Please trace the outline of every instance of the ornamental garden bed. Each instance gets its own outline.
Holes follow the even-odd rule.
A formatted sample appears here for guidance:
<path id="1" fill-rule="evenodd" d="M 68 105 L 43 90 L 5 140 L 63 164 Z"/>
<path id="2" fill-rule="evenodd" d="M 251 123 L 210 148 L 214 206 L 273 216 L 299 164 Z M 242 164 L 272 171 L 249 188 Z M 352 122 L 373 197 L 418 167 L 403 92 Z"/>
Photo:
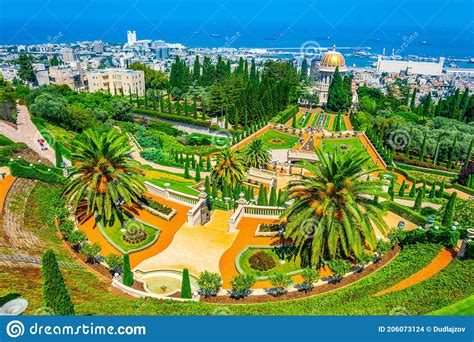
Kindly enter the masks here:
<path id="1" fill-rule="evenodd" d="M 162 218 L 168 221 L 170 221 L 176 214 L 176 210 L 161 203 L 150 198 L 145 198 L 139 203 L 142 208 L 152 214 Z"/>
<path id="2" fill-rule="evenodd" d="M 271 130 L 258 137 L 263 141 L 265 149 L 286 149 L 293 148 L 297 143 L 299 139 L 297 136 L 287 134 Z"/>
<path id="3" fill-rule="evenodd" d="M 259 224 L 257 227 L 255 234 L 256 237 L 272 237 L 278 235 L 279 230 L 281 225 L 277 224 Z"/>
<path id="4" fill-rule="evenodd" d="M 281 247 L 261 246 L 263 247 L 253 246 L 248 246 L 236 257 L 236 266 L 239 273 L 254 274 L 260 280 L 268 279 L 268 276 L 274 272 L 282 272 L 292 274 L 296 274 L 302 271 L 301 260 L 300 256 L 297 254 L 292 246 L 285 246 L 285 264 L 280 264 Z"/>
<path id="5" fill-rule="evenodd" d="M 248 304 L 274 302 L 281 301 L 285 301 L 304 298 L 307 297 L 311 297 L 342 288 L 357 282 L 362 279 L 378 271 L 388 264 L 397 256 L 400 251 L 400 247 L 396 246 L 391 250 L 382 256 L 381 260 L 377 263 L 373 263 L 366 267 L 359 273 L 354 273 L 341 279 L 340 283 L 333 283 L 335 284 L 328 283 L 320 286 L 316 286 L 306 293 L 303 291 L 296 291 L 288 292 L 280 296 L 265 295 L 249 296 L 237 300 L 227 296 L 219 296 L 207 298 L 201 298 L 201 301 L 209 303 L 224 304 Z"/>
<path id="6" fill-rule="evenodd" d="M 130 253 L 137 252 L 146 248 L 155 243 L 159 236 L 161 230 L 135 218 L 130 218 L 125 223 L 125 233 L 121 231 L 121 225 L 120 220 L 116 219 L 113 226 L 103 227 L 100 223 L 96 221 L 99 229 L 102 234 L 106 239 L 110 243 L 118 250 L 122 253 Z"/>

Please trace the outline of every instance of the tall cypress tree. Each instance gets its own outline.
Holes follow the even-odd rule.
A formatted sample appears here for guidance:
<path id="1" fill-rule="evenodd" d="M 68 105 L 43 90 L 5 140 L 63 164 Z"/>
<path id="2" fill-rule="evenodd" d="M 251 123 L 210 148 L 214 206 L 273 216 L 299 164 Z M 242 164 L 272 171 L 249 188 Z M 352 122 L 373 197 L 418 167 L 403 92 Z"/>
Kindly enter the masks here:
<path id="1" fill-rule="evenodd" d="M 183 271 L 182 278 L 181 294 L 181 298 L 191 299 L 192 297 L 192 293 L 190 281 L 189 272 L 187 268 L 186 267 Z"/>
<path id="2" fill-rule="evenodd" d="M 404 197 L 406 184 L 405 179 L 403 179 L 402 183 L 399 189 L 399 195 L 400 197 Z"/>
<path id="3" fill-rule="evenodd" d="M 424 160 L 425 150 L 426 148 L 427 132 L 425 132 L 422 142 L 421 147 L 420 145 L 419 156 L 420 160 L 422 161 Z"/>
<path id="4" fill-rule="evenodd" d="M 449 151 L 449 153 L 447 166 L 450 170 L 452 167 L 452 163 L 455 149 L 457 141 L 458 136 L 457 133 L 454 139 L 451 147 Z"/>
<path id="5" fill-rule="evenodd" d="M 416 197 L 413 209 L 414 210 L 418 212 L 422 209 L 421 208 L 423 200 L 423 192 L 422 188 L 419 188 L 418 191 L 417 197 Z"/>
<path id="6" fill-rule="evenodd" d="M 131 271 L 129 256 L 129 254 L 127 253 L 123 255 L 123 268 L 122 283 L 127 286 L 132 286 L 134 281 L 133 279 L 133 275 Z"/>
<path id="7" fill-rule="evenodd" d="M 326 106 L 330 110 L 335 111 L 339 111 L 345 109 L 346 101 L 346 96 L 347 94 L 344 88 L 343 80 L 341 75 L 339 71 L 339 67 L 336 67 L 335 71 L 332 78 L 328 91 L 328 98 Z"/>
<path id="8" fill-rule="evenodd" d="M 43 299 L 45 307 L 50 308 L 55 315 L 75 315 L 74 307 L 60 271 L 54 252 L 50 249 L 43 254 L 42 259 L 43 292 Z"/>
<path id="9" fill-rule="evenodd" d="M 457 192 L 453 192 L 447 202 L 443 216 L 442 223 L 443 225 L 448 227 L 452 225 L 453 221 L 454 214 L 454 210 L 457 194 Z"/>

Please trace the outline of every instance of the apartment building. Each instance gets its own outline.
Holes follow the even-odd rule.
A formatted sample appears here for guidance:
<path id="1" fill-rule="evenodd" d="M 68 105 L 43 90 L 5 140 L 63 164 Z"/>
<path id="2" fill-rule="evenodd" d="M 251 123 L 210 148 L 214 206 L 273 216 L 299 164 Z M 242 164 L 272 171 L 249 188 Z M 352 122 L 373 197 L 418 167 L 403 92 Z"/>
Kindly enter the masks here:
<path id="1" fill-rule="evenodd" d="M 98 69 L 100 70 L 88 71 L 86 73 L 86 78 L 88 85 L 88 92 L 94 92 L 99 91 L 108 92 L 114 95 L 119 95 L 123 93 L 124 95 L 137 94 L 140 96 L 144 96 L 145 88 L 145 80 L 143 71 L 139 71 L 124 69 Z"/>

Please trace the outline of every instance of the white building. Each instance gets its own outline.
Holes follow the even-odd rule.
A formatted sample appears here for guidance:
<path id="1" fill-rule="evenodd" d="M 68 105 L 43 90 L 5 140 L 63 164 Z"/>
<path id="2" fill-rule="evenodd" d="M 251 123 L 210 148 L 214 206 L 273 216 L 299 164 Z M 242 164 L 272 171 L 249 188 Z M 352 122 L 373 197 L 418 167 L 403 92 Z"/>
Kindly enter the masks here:
<path id="1" fill-rule="evenodd" d="M 396 60 L 384 59 L 379 55 L 377 63 L 377 73 L 396 73 L 405 72 L 408 74 L 426 75 L 439 76 L 441 75 L 443 71 L 444 57 L 441 57 L 438 63 L 430 62 L 407 61 L 403 60 Z"/>
<path id="2" fill-rule="evenodd" d="M 130 45 L 135 45 L 133 44 L 137 41 L 136 36 L 136 31 L 127 31 L 127 44 Z"/>
<path id="3" fill-rule="evenodd" d="M 15 77 L 16 79 L 17 75 L 18 69 L 16 66 L 6 65 L 4 67 L 3 65 L 1 70 L 2 76 L 5 81 L 12 82 Z"/>

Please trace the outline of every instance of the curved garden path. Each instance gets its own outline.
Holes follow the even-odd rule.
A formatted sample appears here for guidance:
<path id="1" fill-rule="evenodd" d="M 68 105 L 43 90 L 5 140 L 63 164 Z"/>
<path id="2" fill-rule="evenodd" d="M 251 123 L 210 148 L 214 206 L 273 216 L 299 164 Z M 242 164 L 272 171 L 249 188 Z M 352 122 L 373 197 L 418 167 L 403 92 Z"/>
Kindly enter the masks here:
<path id="1" fill-rule="evenodd" d="M 157 241 L 149 247 L 143 250 L 130 254 L 130 262 L 132 269 L 143 261 L 160 253 L 170 245 L 176 233 L 187 220 L 187 213 L 190 207 L 162 199 L 152 195 L 147 195 L 163 204 L 173 208 L 178 212 L 169 222 L 144 210 L 138 209 L 134 210 L 133 215 L 138 218 L 160 229 L 160 235 Z M 86 220 L 78 224 L 78 228 L 85 233 L 87 237 L 91 242 L 100 244 L 102 248 L 101 254 L 105 256 L 110 253 L 121 254 L 118 250 L 105 239 L 95 224 L 96 223 L 92 216 Z"/>
<path id="2" fill-rule="evenodd" d="M 0 121 L 0 133 L 15 142 L 20 142 L 25 143 L 28 147 L 34 151 L 40 156 L 55 165 L 55 153 L 53 148 L 51 148 L 42 134 L 33 123 L 30 118 L 30 114 L 26 106 L 16 104 L 17 114 L 17 127 L 16 129 L 4 122 Z M 41 150 L 38 139 L 44 139 L 45 141 L 46 150 Z"/>
<path id="3" fill-rule="evenodd" d="M 145 260 L 135 267 L 135 271 L 147 272 L 161 269 L 182 271 L 184 268 L 188 268 L 190 273 L 198 277 L 202 271 L 219 272 L 219 260 L 221 256 L 232 244 L 237 236 L 236 232 L 232 233 L 228 233 L 229 225 L 229 220 L 233 213 L 232 211 L 215 210 L 210 221 L 203 225 L 192 227 L 185 223 L 175 235 L 173 240 L 165 250 L 158 254 Z"/>
<path id="4" fill-rule="evenodd" d="M 405 279 L 399 283 L 387 289 L 381 291 L 373 295 L 376 296 L 381 296 L 385 294 L 394 292 L 399 291 L 411 286 L 419 283 L 434 276 L 443 269 L 453 260 L 457 253 L 453 250 L 449 250 L 444 247 L 437 256 L 431 263 L 421 270 L 416 273 Z"/>
<path id="5" fill-rule="evenodd" d="M 220 259 L 219 264 L 219 268 L 223 281 L 223 289 L 231 289 L 230 280 L 239 273 L 235 265 L 238 254 L 247 246 L 271 246 L 278 245 L 280 241 L 279 237 L 256 237 L 255 232 L 259 224 L 264 223 L 274 223 L 278 221 L 270 219 L 251 218 L 245 217 L 242 218 L 237 227 L 238 234 L 235 240 L 228 250 L 227 249 Z M 261 288 L 271 288 L 272 286 L 269 280 L 262 280 L 256 282 L 252 288 L 256 289 Z M 321 277 L 325 277 L 331 274 L 330 270 L 323 269 L 319 271 Z M 300 275 L 293 275 L 292 279 L 295 283 L 299 283 L 303 280 Z"/>

